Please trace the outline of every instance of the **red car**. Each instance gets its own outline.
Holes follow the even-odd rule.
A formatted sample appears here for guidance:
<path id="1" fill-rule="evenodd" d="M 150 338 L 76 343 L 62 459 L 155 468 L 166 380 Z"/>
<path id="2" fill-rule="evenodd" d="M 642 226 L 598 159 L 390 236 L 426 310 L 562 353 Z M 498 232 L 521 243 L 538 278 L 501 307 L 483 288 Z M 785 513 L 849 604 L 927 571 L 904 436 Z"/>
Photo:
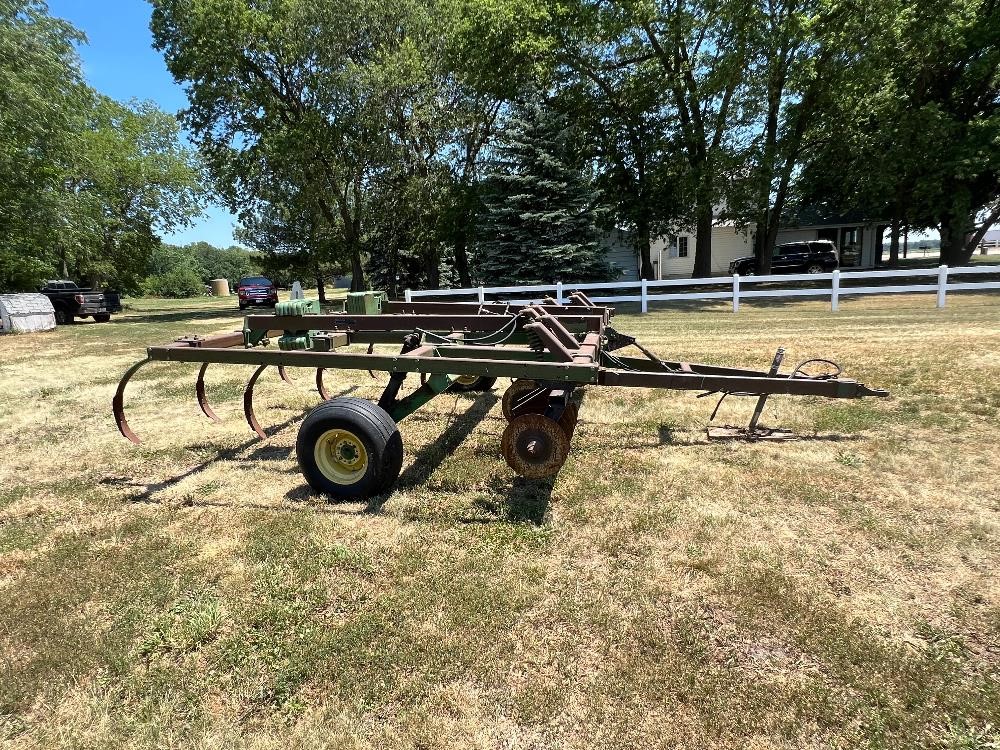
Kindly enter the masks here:
<path id="1" fill-rule="evenodd" d="M 263 306 L 274 307 L 278 300 L 277 290 L 273 282 L 263 276 L 240 278 L 237 289 L 239 308 L 243 310 L 250 306 Z"/>

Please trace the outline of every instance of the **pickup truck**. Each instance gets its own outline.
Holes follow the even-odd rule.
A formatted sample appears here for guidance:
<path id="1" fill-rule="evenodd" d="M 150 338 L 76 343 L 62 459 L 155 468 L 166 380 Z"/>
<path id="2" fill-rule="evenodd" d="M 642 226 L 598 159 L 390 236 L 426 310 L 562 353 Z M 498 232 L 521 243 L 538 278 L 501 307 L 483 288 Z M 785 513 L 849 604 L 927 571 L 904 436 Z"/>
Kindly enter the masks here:
<path id="1" fill-rule="evenodd" d="M 114 291 L 98 291 L 88 288 L 79 288 L 76 283 L 66 280 L 54 280 L 46 283 L 39 291 L 49 299 L 54 307 L 56 324 L 68 324 L 79 318 L 93 317 L 96 322 L 108 322 L 113 314 L 121 311 L 120 296 Z"/>

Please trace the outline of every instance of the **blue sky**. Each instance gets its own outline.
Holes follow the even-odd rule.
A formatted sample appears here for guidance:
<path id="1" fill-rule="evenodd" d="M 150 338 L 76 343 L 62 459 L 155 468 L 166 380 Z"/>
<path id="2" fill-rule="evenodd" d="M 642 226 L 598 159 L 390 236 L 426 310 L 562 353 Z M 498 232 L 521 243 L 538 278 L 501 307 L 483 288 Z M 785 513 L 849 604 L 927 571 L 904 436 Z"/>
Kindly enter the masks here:
<path id="1" fill-rule="evenodd" d="M 49 8 L 52 15 L 68 20 L 87 35 L 89 43 L 80 49 L 84 72 L 90 84 L 101 92 L 124 102 L 134 98 L 152 100 L 167 112 L 176 113 L 187 105 L 183 89 L 173 81 L 160 54 L 153 49 L 149 23 L 151 8 L 145 0 L 48 0 Z M 167 241 L 183 244 L 201 240 L 223 247 L 233 244 L 234 217 L 222 206 L 208 206 L 206 215 L 196 221 L 194 226 L 166 237 Z"/>

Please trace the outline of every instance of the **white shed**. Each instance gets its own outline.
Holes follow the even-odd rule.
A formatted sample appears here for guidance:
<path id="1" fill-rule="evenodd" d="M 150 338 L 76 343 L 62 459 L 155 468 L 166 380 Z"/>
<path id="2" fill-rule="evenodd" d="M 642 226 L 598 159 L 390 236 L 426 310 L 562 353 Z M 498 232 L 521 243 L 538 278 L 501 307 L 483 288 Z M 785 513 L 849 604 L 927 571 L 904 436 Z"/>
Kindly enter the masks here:
<path id="1" fill-rule="evenodd" d="M 56 325 L 54 310 L 50 300 L 44 295 L 38 293 L 0 294 L 0 334 L 9 333 L 27 333 L 54 329 Z"/>

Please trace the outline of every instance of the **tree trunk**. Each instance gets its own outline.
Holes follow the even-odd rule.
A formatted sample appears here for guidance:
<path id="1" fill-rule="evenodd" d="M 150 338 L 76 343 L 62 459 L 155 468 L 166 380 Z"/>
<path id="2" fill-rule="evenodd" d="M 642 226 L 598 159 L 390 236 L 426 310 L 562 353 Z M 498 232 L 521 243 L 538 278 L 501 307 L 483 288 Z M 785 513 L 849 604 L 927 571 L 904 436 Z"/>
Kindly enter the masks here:
<path id="1" fill-rule="evenodd" d="M 468 244 L 467 232 L 463 229 L 458 232 L 456 237 L 454 249 L 455 259 L 455 268 L 459 278 L 460 286 L 468 288 L 472 286 L 471 276 L 469 268 L 467 248 Z"/>
<path id="2" fill-rule="evenodd" d="M 768 217 L 767 230 L 763 241 L 761 258 L 757 266 L 757 273 L 760 275 L 767 275 L 771 273 L 771 266 L 779 228 L 781 208 L 776 206 L 770 213 Z"/>
<path id="3" fill-rule="evenodd" d="M 326 304 L 327 300 L 325 288 L 325 281 L 324 276 L 318 265 L 315 267 L 315 278 L 317 285 L 319 303 Z"/>
<path id="4" fill-rule="evenodd" d="M 696 242 L 694 264 L 692 278 L 701 278 L 711 276 L 711 260 L 712 242 L 713 208 L 710 200 L 699 200 L 696 217 Z"/>
<path id="5" fill-rule="evenodd" d="M 440 266 L 439 259 L 436 253 L 427 259 L 427 270 L 428 288 L 433 289 L 441 289 L 440 278 Z"/>
<path id="6" fill-rule="evenodd" d="M 894 268 L 898 265 L 899 257 L 901 223 L 899 217 L 893 217 L 890 229 L 890 247 L 889 266 Z"/>
<path id="7" fill-rule="evenodd" d="M 656 273 L 654 270 L 651 258 L 651 248 L 650 227 L 648 219 L 644 216 L 637 221 L 635 239 L 635 246 L 638 252 L 640 261 L 640 279 L 651 280 L 656 280 Z"/>
<path id="8" fill-rule="evenodd" d="M 351 291 L 356 292 L 365 291 L 365 282 L 360 251 L 355 244 L 352 244 L 351 253 L 352 278 L 351 283 Z"/>
<path id="9" fill-rule="evenodd" d="M 968 217 L 958 218 L 952 216 L 942 216 L 940 223 L 941 249 L 939 262 L 950 267 L 962 266 L 970 262 L 974 247 L 967 242 L 967 229 L 969 224 Z"/>

